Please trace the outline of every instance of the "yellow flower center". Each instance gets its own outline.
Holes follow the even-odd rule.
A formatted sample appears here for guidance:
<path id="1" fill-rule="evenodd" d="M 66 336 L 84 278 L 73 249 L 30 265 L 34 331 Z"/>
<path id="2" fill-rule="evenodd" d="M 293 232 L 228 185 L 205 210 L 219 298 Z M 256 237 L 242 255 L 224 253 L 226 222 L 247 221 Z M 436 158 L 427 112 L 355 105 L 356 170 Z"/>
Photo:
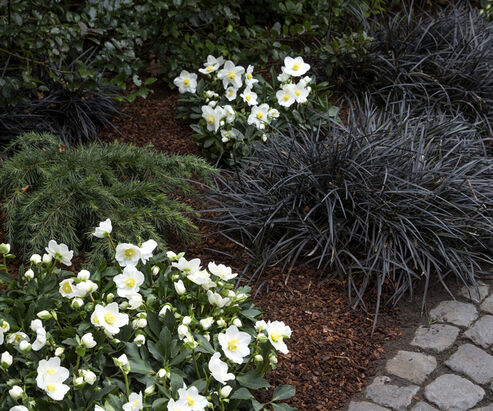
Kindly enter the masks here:
<path id="1" fill-rule="evenodd" d="M 113 325 L 116 321 L 116 316 L 112 313 L 106 313 L 104 316 L 105 322 L 111 325 Z"/>
<path id="2" fill-rule="evenodd" d="M 135 256 L 135 252 L 136 253 L 134 249 L 129 248 L 124 251 L 124 256 L 127 258 L 133 258 L 131 257 Z"/>
<path id="3" fill-rule="evenodd" d="M 236 76 L 237 75 L 233 72 L 230 72 L 227 76 L 229 80 L 234 80 Z"/>
<path id="4" fill-rule="evenodd" d="M 2 329 L 6 330 L 8 328 L 8 324 L 4 322 L 2 325 Z"/>
<path id="5" fill-rule="evenodd" d="M 285 94 L 283 97 L 284 102 L 285 101 L 288 101 L 290 97 L 289 94 Z"/>
<path id="6" fill-rule="evenodd" d="M 211 72 L 212 72 L 214 68 L 212 67 L 214 66 L 210 65 L 206 67 L 206 71 Z"/>
<path id="7" fill-rule="evenodd" d="M 125 285 L 127 288 L 131 288 L 135 286 L 135 279 L 131 277 L 132 278 L 127 278 L 125 281 Z"/>
<path id="8" fill-rule="evenodd" d="M 185 86 L 189 86 L 190 84 L 190 79 L 186 78 L 185 78 L 183 82 Z"/>
<path id="9" fill-rule="evenodd" d="M 225 137 L 230 137 L 231 135 L 231 133 L 229 132 L 227 132 L 225 133 L 224 134 Z"/>
<path id="10" fill-rule="evenodd" d="M 260 112 L 256 113 L 257 120 L 258 119 L 262 119 L 263 117 L 263 113 L 261 112 Z"/>
<path id="11" fill-rule="evenodd" d="M 229 341 L 228 342 L 228 348 L 229 350 L 234 352 L 237 351 L 240 345 L 239 339 L 235 338 Z"/>
<path id="12" fill-rule="evenodd" d="M 49 375 L 51 375 L 55 373 L 57 371 L 53 368 L 50 368 L 46 370 L 46 373 Z"/>
<path id="13" fill-rule="evenodd" d="M 206 122 L 210 124 L 213 124 L 214 122 L 214 116 L 210 115 L 206 117 Z"/>
<path id="14" fill-rule="evenodd" d="M 195 402 L 194 398 L 188 395 L 187 397 L 186 395 L 186 400 L 188 404 L 190 407 L 194 406 Z"/>
<path id="15" fill-rule="evenodd" d="M 98 316 L 94 316 L 93 320 L 94 322 L 95 323 L 99 325 L 100 323 L 97 317 Z"/>
<path id="16" fill-rule="evenodd" d="M 62 290 L 66 293 L 68 294 L 72 292 L 73 291 L 71 286 L 70 283 L 66 282 L 62 285 Z"/>
<path id="17" fill-rule="evenodd" d="M 270 338 L 271 336 L 272 341 L 277 342 L 281 342 L 283 338 L 280 332 L 276 330 L 270 333 Z"/>
<path id="18" fill-rule="evenodd" d="M 251 80 L 252 78 L 253 77 L 251 73 L 247 73 L 247 75 L 246 76 L 248 80 Z"/>
<path id="19" fill-rule="evenodd" d="M 248 101 L 252 100 L 251 99 L 251 95 L 248 95 L 244 98 Z"/>
<path id="20" fill-rule="evenodd" d="M 292 67 L 293 70 L 296 71 L 300 69 L 300 65 L 299 63 L 295 63 Z"/>
<path id="21" fill-rule="evenodd" d="M 131 405 L 134 407 L 138 405 L 138 401 L 136 400 L 134 401 L 133 401 Z"/>
<path id="22" fill-rule="evenodd" d="M 228 92 L 228 96 L 230 96 L 230 98 L 233 94 L 233 91 L 230 89 Z"/>
<path id="23" fill-rule="evenodd" d="M 53 384 L 48 384 L 46 387 L 48 391 L 56 391 L 56 386 Z"/>
<path id="24" fill-rule="evenodd" d="M 298 90 L 296 90 L 295 93 L 297 96 L 300 96 L 301 92 Z"/>

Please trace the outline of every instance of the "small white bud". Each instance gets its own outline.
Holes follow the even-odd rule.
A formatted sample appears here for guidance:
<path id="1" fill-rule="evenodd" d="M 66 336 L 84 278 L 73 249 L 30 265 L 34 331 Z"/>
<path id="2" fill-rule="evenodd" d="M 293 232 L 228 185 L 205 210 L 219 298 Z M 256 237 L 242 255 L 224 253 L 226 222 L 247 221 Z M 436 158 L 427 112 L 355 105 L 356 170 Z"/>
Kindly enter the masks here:
<path id="1" fill-rule="evenodd" d="M 74 298 L 71 303 L 71 307 L 74 309 L 78 309 L 84 306 L 84 301 L 80 298 Z"/>
<path id="2" fill-rule="evenodd" d="M 75 386 L 79 386 L 83 384 L 84 384 L 84 378 L 81 376 L 78 377 L 74 379 L 74 384 Z"/>
<path id="3" fill-rule="evenodd" d="M 165 304 L 167 305 L 164 305 L 162 309 L 160 310 L 159 315 L 161 317 L 165 317 L 167 310 L 171 310 L 171 306 L 169 304 Z"/>
<path id="4" fill-rule="evenodd" d="M 242 323 L 240 319 L 236 318 L 233 322 L 233 326 L 234 325 L 239 328 L 242 327 Z"/>
<path id="5" fill-rule="evenodd" d="M 187 316 L 183 317 L 182 323 L 185 325 L 189 325 L 192 321 L 191 317 L 190 316 Z"/>
<path id="6" fill-rule="evenodd" d="M 145 344 L 146 339 L 144 335 L 140 334 L 139 334 L 134 338 L 133 342 L 139 347 L 140 347 Z"/>
<path id="7" fill-rule="evenodd" d="M 21 386 L 15 385 L 9 390 L 9 394 L 12 399 L 16 400 L 20 398 L 21 398 L 24 393 L 24 390 L 20 387 Z"/>
<path id="8" fill-rule="evenodd" d="M 214 321 L 213 317 L 206 317 L 208 318 L 201 319 L 200 322 L 201 327 L 205 330 L 209 329 L 212 325 L 214 322 Z"/>
<path id="9" fill-rule="evenodd" d="M 150 395 L 154 393 L 155 391 L 155 386 L 154 384 L 149 386 L 144 390 L 145 395 Z"/>
<path id="10" fill-rule="evenodd" d="M 87 333 L 82 336 L 81 341 L 82 345 L 86 348 L 90 348 L 88 349 L 95 347 L 97 343 L 96 342 L 93 337 L 93 334 L 91 333 Z"/>
<path id="11" fill-rule="evenodd" d="M 95 373 L 93 371 L 89 370 L 84 370 L 83 373 L 83 378 L 85 382 L 91 385 L 93 385 L 97 379 L 97 377 Z"/>
<path id="12" fill-rule="evenodd" d="M 263 360 L 264 360 L 262 355 L 258 354 L 254 357 L 255 362 L 259 362 L 257 363 L 263 362 Z"/>
<path id="13" fill-rule="evenodd" d="M 226 322 L 225 320 L 221 318 L 222 319 L 217 320 L 216 322 L 219 328 L 220 326 L 221 328 L 226 326 Z"/>
<path id="14" fill-rule="evenodd" d="M 62 347 L 57 347 L 55 351 L 55 356 L 59 357 L 60 356 L 64 353 L 64 348 Z"/>
<path id="15" fill-rule="evenodd" d="M 87 270 L 82 270 L 78 273 L 77 277 L 79 280 L 84 281 L 85 281 L 89 280 L 90 276 L 90 272 Z"/>
<path id="16" fill-rule="evenodd" d="M 13 358 L 11 354 L 7 351 L 6 351 L 1 355 L 0 362 L 1 360 L 1 365 L 5 368 L 7 368 L 12 364 L 13 360 Z"/>
<path id="17" fill-rule="evenodd" d="M 42 257 L 38 254 L 33 254 L 30 259 L 30 262 L 34 264 L 40 264 L 42 260 Z"/>
<path id="18" fill-rule="evenodd" d="M 24 277 L 28 280 L 30 280 L 34 278 L 34 271 L 32 269 L 28 269 L 24 274 Z"/>
<path id="19" fill-rule="evenodd" d="M 52 256 L 49 254 L 44 254 L 42 258 L 43 263 L 48 264 L 52 262 Z"/>
<path id="20" fill-rule="evenodd" d="M 186 289 L 184 285 L 182 280 L 180 280 L 176 282 L 175 281 L 174 286 L 176 291 L 178 295 L 183 295 L 186 291 Z"/>
<path id="21" fill-rule="evenodd" d="M 157 266 L 153 266 L 152 269 L 152 273 L 155 275 L 159 274 L 160 268 Z"/>
<path id="22" fill-rule="evenodd" d="M 220 394 L 223 398 L 227 398 L 230 394 L 232 390 L 232 387 L 228 385 L 226 385 L 220 389 Z"/>
<path id="23" fill-rule="evenodd" d="M 37 317 L 43 320 L 47 320 L 51 318 L 53 318 L 52 317 L 51 313 L 46 310 L 43 310 L 37 313 Z"/>
<path id="24" fill-rule="evenodd" d="M 27 340 L 22 340 L 19 344 L 19 349 L 23 352 L 27 352 L 31 350 L 32 346 Z"/>
<path id="25" fill-rule="evenodd" d="M 157 372 L 158 377 L 160 378 L 164 378 L 168 376 L 168 373 L 166 369 L 162 368 Z"/>
<path id="26" fill-rule="evenodd" d="M 115 297 L 113 293 L 108 293 L 106 296 L 106 301 L 107 303 L 111 303 L 114 299 L 114 297 Z"/>

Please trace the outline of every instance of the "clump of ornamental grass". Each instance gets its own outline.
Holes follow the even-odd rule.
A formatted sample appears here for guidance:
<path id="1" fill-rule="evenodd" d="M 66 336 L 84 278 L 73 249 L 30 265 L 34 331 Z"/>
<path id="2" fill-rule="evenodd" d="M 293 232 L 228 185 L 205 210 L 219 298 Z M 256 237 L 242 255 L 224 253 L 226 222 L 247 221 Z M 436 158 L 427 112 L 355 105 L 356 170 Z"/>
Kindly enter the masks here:
<path id="1" fill-rule="evenodd" d="M 2 344 L 0 359 L 0 383 L 4 389 L 0 394 L 0 407 L 4 410 L 113 410 L 138 411 L 150 408 L 169 411 L 244 410 L 271 408 L 281 411 L 296 410 L 282 401 L 295 395 L 295 389 L 287 385 L 278 386 L 273 391 L 271 400 L 263 404 L 256 400 L 253 393 L 271 387 L 265 375 L 276 366 L 279 352 L 288 354 L 287 340 L 291 335 L 291 329 L 281 321 L 258 320 L 262 312 L 255 307 L 249 295 L 249 287 L 233 288 L 236 275 L 231 268 L 212 262 L 203 268 L 200 259 L 186 260 L 183 254 L 170 252 L 153 255 L 157 246 L 156 240 L 149 239 L 139 246 L 129 243 L 117 243 L 111 220 L 107 218 L 93 232 L 108 249 L 108 258 L 94 271 L 82 270 L 77 273 L 65 269 L 72 265 L 73 250 L 51 239 L 43 257 L 33 253 L 28 271 L 21 270 L 17 276 L 9 273 L 5 261 L 12 257 L 10 244 L 0 244 L 0 278 L 2 285 L 0 300 L 0 340 Z"/>
<path id="2" fill-rule="evenodd" d="M 404 106 L 381 114 L 368 103 L 362 108 L 350 107 L 346 125 L 336 121 L 309 134 L 293 126 L 290 134 L 279 133 L 269 145 L 257 147 L 253 156 L 245 160 L 237 170 L 217 179 L 208 197 L 216 204 L 214 220 L 223 234 L 245 247 L 257 265 L 254 275 L 260 277 L 267 265 L 282 264 L 286 267 L 303 262 L 315 264 L 329 276 L 347 280 L 349 296 L 355 304 L 364 303 L 365 291 L 376 286 L 379 299 L 385 284 L 393 290 L 389 301 L 395 303 L 406 293 L 412 294 L 415 283 L 424 283 L 425 295 L 429 284 L 444 282 L 447 277 L 454 277 L 461 283 L 473 285 L 476 276 L 482 273 L 481 263 L 493 261 L 488 243 L 493 235 L 493 189 L 491 183 L 493 175 L 493 160 L 485 154 L 484 142 L 461 116 L 451 118 L 447 116 L 412 117 Z"/>
<path id="3" fill-rule="evenodd" d="M 415 112 L 421 114 L 431 110 L 454 112 L 459 108 L 470 122 L 482 121 L 481 129 L 489 136 L 493 136 L 493 23 L 476 9 L 458 5 L 452 5 L 434 17 L 422 12 L 419 17 L 415 16 L 412 10 L 405 11 L 383 22 L 372 22 L 369 34 L 373 39 L 366 55 L 353 58 L 342 59 L 341 70 L 335 74 L 342 78 L 345 86 L 357 94 L 362 90 L 370 91 L 382 101 L 407 100 Z"/>
<path id="4" fill-rule="evenodd" d="M 0 170 L 0 201 L 6 213 L 5 225 L 9 240 L 20 255 L 25 256 L 43 247 L 50 239 L 55 238 L 68 245 L 76 251 L 89 249 L 88 235 L 92 227 L 107 216 L 111 216 L 117 231 L 127 235 L 129 240 L 137 241 L 141 238 L 152 237 L 164 245 L 171 235 L 185 242 L 196 240 L 196 229 L 188 214 L 194 210 L 182 201 L 179 195 L 194 195 L 195 189 L 190 178 L 207 179 L 214 170 L 203 160 L 194 156 L 167 155 L 155 152 L 148 147 L 142 148 L 116 142 L 104 145 L 97 143 L 76 147 L 65 147 L 59 138 L 49 134 L 28 133 L 16 140 L 10 148 L 11 157 L 4 162 Z M 96 247 L 90 254 L 93 258 L 100 257 L 102 251 Z"/>

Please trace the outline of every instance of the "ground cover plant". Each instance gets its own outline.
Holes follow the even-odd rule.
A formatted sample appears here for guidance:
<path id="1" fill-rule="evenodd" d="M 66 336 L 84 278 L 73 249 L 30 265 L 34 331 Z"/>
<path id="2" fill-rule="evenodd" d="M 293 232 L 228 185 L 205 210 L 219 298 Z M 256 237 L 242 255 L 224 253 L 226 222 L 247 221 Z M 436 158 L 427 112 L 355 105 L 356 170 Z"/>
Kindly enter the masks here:
<path id="1" fill-rule="evenodd" d="M 485 153 L 484 144 L 477 132 L 461 117 L 434 116 L 412 117 L 403 105 L 393 112 L 380 113 L 369 103 L 361 108 L 353 107 L 349 110 L 346 125 L 336 122 L 308 134 L 293 126 L 289 135 L 281 134 L 268 145 L 257 147 L 254 155 L 243 162 L 241 167 L 225 177 L 219 177 L 209 197 L 216 205 L 213 211 L 220 213 L 213 220 L 218 223 L 223 234 L 247 248 L 260 277 L 267 265 L 283 263 L 287 267 L 304 262 L 314 262 L 329 275 L 347 280 L 349 296 L 355 304 L 364 302 L 365 291 L 375 285 L 380 297 L 385 284 L 394 290 L 388 301 L 395 303 L 418 282 L 425 283 L 425 293 L 429 285 L 451 276 L 466 284 L 475 284 L 475 276 L 482 272 L 481 263 L 493 261 L 487 240 L 493 235 L 491 207 L 493 200 L 491 185 L 493 162 Z"/>
<path id="2" fill-rule="evenodd" d="M 460 4 L 450 6 L 436 15 L 429 15 L 422 11 L 417 17 L 413 10 L 403 11 L 397 15 L 384 21 L 372 21 L 367 31 L 372 39 L 371 45 L 367 47 L 368 53 L 355 56 L 348 54 L 341 61 L 340 69 L 336 74 L 353 94 L 359 95 L 364 90 L 370 91 L 382 101 L 399 100 L 406 99 L 419 114 L 432 110 L 447 111 L 454 114 L 458 109 L 472 122 L 480 121 L 482 130 L 489 136 L 493 136 L 493 23 L 487 20 L 486 16 L 474 8 Z"/>
<path id="3" fill-rule="evenodd" d="M 212 159 L 233 164 L 248 153 L 250 145 L 261 142 L 268 142 L 270 125 L 278 129 L 285 129 L 288 120 L 296 120 L 300 126 L 326 121 L 325 117 L 336 117 L 338 109 L 332 106 L 325 97 L 316 96 L 318 91 L 328 88 L 326 83 L 316 84 L 309 75 L 310 65 L 305 62 L 302 57 L 286 57 L 280 73 L 271 70 L 271 82 L 267 82 L 263 77 L 254 74 L 254 66 L 250 65 L 246 68 L 222 57 L 217 58 L 209 54 L 203 68 L 197 70 L 204 76 L 199 81 L 197 74 L 183 70 L 174 82 L 184 96 L 181 101 L 182 118 L 199 121 L 191 126 L 196 133 L 194 139 Z"/>
<path id="4" fill-rule="evenodd" d="M 37 409 L 64 410 L 140 410 L 144 408 L 178 411 L 214 409 L 229 410 L 261 409 L 266 405 L 280 411 L 295 410 L 281 401 L 293 396 L 296 390 L 289 386 L 279 386 L 273 392 L 272 400 L 264 404 L 257 401 L 251 393 L 271 386 L 263 376 L 277 364 L 277 352 L 288 353 L 287 341 L 292 330 L 281 321 L 259 321 L 260 310 L 253 306 L 248 287 L 234 289 L 233 279 L 237 276 L 229 267 L 211 262 L 204 270 L 199 259 L 186 260 L 183 254 L 169 252 L 153 256 L 157 243 L 151 239 L 138 245 L 116 242 L 112 236 L 112 220 L 106 219 L 94 230 L 93 235 L 102 239 L 112 256 L 95 271 L 81 270 L 77 273 L 63 269 L 72 265 L 73 250 L 51 239 L 42 258 L 38 253 L 31 256 L 30 269 L 15 276 L 8 272 L 5 261 L 12 256 L 9 244 L 0 244 L 0 254 L 4 262 L 0 266 L 0 277 L 6 289 L 0 297 L 0 336 L 2 345 L 0 381 L 3 387 L 0 402 L 2 409 L 20 410 Z"/>
<path id="5" fill-rule="evenodd" d="M 116 142 L 103 145 L 96 143 L 78 147 L 65 147 L 57 137 L 47 134 L 30 133 L 19 137 L 11 147 L 11 156 L 3 164 L 0 170 L 0 198 L 6 214 L 6 226 L 9 240 L 21 256 L 25 256 L 43 247 L 51 238 L 56 238 L 76 251 L 89 248 L 88 240 L 91 227 L 107 215 L 111 215 L 115 226 L 132 241 L 148 237 L 154 238 L 163 245 L 170 236 L 176 236 L 186 242 L 195 239 L 195 227 L 187 214 L 194 210 L 180 199 L 179 194 L 194 195 L 194 186 L 187 180 L 193 177 L 207 179 L 214 170 L 204 160 L 193 156 L 166 155 L 154 152 L 148 147 L 141 148 Z M 101 257 L 101 249 L 93 248 L 91 253 L 94 258 Z"/>

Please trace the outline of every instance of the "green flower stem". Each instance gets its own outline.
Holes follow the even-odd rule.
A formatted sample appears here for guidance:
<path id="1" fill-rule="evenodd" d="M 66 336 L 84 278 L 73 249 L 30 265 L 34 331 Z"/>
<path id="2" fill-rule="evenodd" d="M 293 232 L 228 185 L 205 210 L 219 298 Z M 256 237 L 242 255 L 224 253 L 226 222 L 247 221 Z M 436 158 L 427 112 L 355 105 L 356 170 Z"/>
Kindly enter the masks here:
<path id="1" fill-rule="evenodd" d="M 111 234 L 107 234 L 107 237 L 109 241 L 109 244 L 114 253 L 116 252 L 116 248 L 110 235 Z"/>
<path id="2" fill-rule="evenodd" d="M 244 371 L 245 373 L 245 371 L 247 367 L 250 363 L 252 361 L 253 355 L 252 355 L 244 365 L 238 374 L 239 377 Z"/>
<path id="3" fill-rule="evenodd" d="M 122 371 L 124 377 L 126 390 L 127 400 L 129 400 L 130 392 L 128 378 L 127 374 L 123 369 L 121 366 L 120 368 Z"/>
<path id="4" fill-rule="evenodd" d="M 196 362 L 195 350 L 193 350 L 192 353 L 193 361 L 196 373 L 197 374 L 197 378 L 201 379 L 200 373 L 198 367 L 197 360 Z"/>
<path id="5" fill-rule="evenodd" d="M 80 358 L 81 358 L 79 354 L 77 354 L 77 358 L 75 367 L 74 371 L 74 375 L 76 375 L 80 364 Z M 58 319 L 57 322 L 58 324 Z"/>

